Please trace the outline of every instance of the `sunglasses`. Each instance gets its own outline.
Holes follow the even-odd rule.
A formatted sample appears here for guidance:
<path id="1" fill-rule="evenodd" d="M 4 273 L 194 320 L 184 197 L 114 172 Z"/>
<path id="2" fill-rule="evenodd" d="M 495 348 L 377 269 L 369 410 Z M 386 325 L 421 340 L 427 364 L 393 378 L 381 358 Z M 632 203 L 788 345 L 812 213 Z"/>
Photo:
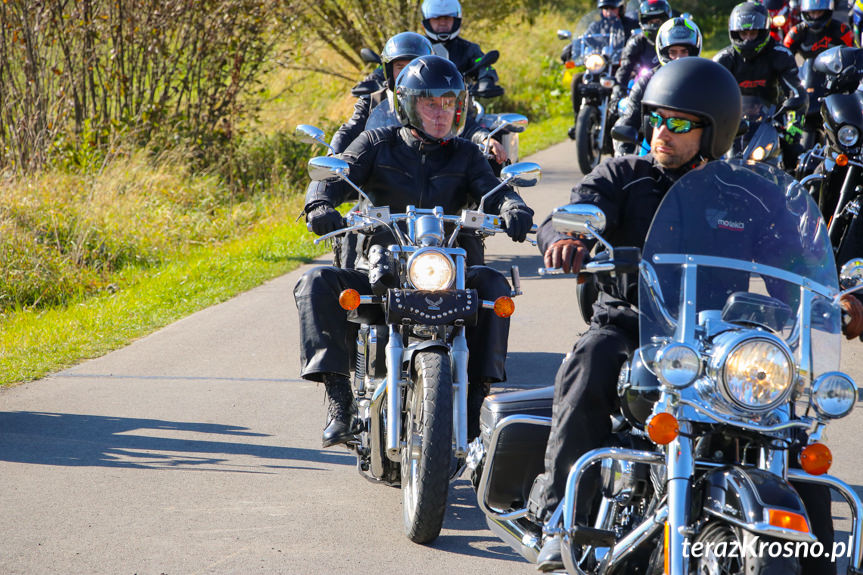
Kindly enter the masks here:
<path id="1" fill-rule="evenodd" d="M 705 124 L 682 118 L 676 117 L 672 117 L 664 118 L 656 112 L 650 112 L 647 116 L 649 125 L 654 129 L 658 129 L 665 125 L 671 133 L 678 134 L 684 134 L 689 132 L 694 129 L 705 127 Z"/>

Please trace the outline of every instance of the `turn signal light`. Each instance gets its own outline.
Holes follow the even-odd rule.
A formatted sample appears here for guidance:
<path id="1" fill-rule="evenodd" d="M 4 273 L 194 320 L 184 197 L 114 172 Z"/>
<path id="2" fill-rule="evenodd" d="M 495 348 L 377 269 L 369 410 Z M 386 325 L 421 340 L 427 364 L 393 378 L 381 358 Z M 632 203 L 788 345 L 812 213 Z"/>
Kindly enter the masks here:
<path id="1" fill-rule="evenodd" d="M 515 308 L 512 298 L 505 296 L 501 296 L 495 300 L 494 307 L 494 313 L 500 317 L 507 318 L 514 314 Z"/>
<path id="2" fill-rule="evenodd" d="M 662 412 L 652 416 L 647 425 L 648 434 L 652 441 L 660 445 L 665 445 L 676 439 L 679 434 L 679 425 L 677 419 L 671 414 L 666 412 Z"/>
<path id="3" fill-rule="evenodd" d="M 360 295 L 358 291 L 353 289 L 347 289 L 342 291 L 339 297 L 339 303 L 342 308 L 349 311 L 357 308 L 360 304 Z"/>
<path id="4" fill-rule="evenodd" d="M 808 473 L 812 475 L 822 475 L 828 471 L 832 463 L 832 454 L 829 448 L 825 445 L 821 443 L 814 443 L 805 447 L 800 454 L 800 463 L 802 468 Z"/>
<path id="5" fill-rule="evenodd" d="M 575 62 L 571 60 L 569 60 L 564 64 L 565 68 L 566 68 L 572 69 L 570 68 L 575 68 L 576 66 Z"/>
<path id="6" fill-rule="evenodd" d="M 778 527 L 806 533 L 810 532 L 809 526 L 805 517 L 799 514 L 785 510 L 775 509 L 769 509 L 769 524 Z"/>
<path id="7" fill-rule="evenodd" d="M 836 158 L 835 160 L 837 165 L 841 167 L 847 166 L 849 159 L 847 155 L 843 154 L 839 154 Z"/>

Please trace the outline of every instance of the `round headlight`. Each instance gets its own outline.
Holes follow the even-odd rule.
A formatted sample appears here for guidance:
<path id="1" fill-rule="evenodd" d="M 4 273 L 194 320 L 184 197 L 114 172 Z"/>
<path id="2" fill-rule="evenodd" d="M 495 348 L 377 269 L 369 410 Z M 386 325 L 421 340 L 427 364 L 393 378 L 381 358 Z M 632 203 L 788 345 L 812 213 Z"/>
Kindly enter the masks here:
<path id="1" fill-rule="evenodd" d="M 432 249 L 418 250 L 410 259 L 408 263 L 408 278 L 410 282 L 416 289 L 431 291 L 448 289 L 453 283 L 455 274 L 455 266 L 451 258 L 446 254 L 440 251 Z"/>
<path id="2" fill-rule="evenodd" d="M 598 54 L 592 54 L 587 56 L 585 60 L 585 67 L 590 71 L 595 73 L 601 71 L 605 66 L 605 61 L 604 57 Z"/>
<path id="3" fill-rule="evenodd" d="M 784 26 L 786 22 L 786 20 L 785 16 L 780 14 L 781 15 L 777 15 L 772 18 L 772 23 L 774 27 L 780 28 Z"/>
<path id="4" fill-rule="evenodd" d="M 764 147 L 759 146 L 754 149 L 751 154 L 750 159 L 754 161 L 763 161 L 766 156 L 766 151 Z"/>
<path id="5" fill-rule="evenodd" d="M 794 374 L 794 369 L 790 354 L 780 341 L 761 337 L 749 337 L 738 343 L 727 354 L 723 363 L 721 378 L 727 397 L 740 407 L 748 410 L 763 411 L 773 408 L 783 401 L 791 391 Z"/>
<path id="6" fill-rule="evenodd" d="M 689 346 L 679 343 L 673 343 L 660 350 L 658 357 L 658 373 L 662 381 L 671 386 L 678 388 L 686 387 L 690 384 L 701 374 L 701 360 L 698 352 Z"/>
<path id="7" fill-rule="evenodd" d="M 832 419 L 844 417 L 850 413 L 857 399 L 857 388 L 855 383 L 845 374 L 838 372 L 831 372 L 820 375 L 814 382 L 812 387 L 811 400 L 814 407 L 821 416 Z"/>
<path id="8" fill-rule="evenodd" d="M 859 138 L 859 132 L 857 128 L 851 125 L 845 125 L 840 128 L 837 133 L 837 139 L 841 145 L 849 147 L 855 145 Z"/>

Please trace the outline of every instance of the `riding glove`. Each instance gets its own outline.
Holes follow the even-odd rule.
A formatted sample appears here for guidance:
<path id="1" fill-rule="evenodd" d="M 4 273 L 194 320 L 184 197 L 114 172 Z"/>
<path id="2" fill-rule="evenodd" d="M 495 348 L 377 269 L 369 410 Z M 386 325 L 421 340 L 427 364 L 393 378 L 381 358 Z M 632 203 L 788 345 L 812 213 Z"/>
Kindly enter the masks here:
<path id="1" fill-rule="evenodd" d="M 342 228 L 345 226 L 345 221 L 341 214 L 335 210 L 333 206 L 326 202 L 316 202 L 306 206 L 306 210 L 307 228 L 315 234 L 321 236 Z"/>
<path id="2" fill-rule="evenodd" d="M 853 295 L 847 294 L 841 297 L 840 304 L 843 311 L 843 333 L 848 340 L 860 337 L 863 333 L 863 303 Z"/>
<path id="3" fill-rule="evenodd" d="M 501 211 L 501 218 L 503 219 L 505 231 L 514 241 L 523 242 L 531 228 L 533 223 L 533 211 L 525 205 L 519 204 L 512 204 Z"/>

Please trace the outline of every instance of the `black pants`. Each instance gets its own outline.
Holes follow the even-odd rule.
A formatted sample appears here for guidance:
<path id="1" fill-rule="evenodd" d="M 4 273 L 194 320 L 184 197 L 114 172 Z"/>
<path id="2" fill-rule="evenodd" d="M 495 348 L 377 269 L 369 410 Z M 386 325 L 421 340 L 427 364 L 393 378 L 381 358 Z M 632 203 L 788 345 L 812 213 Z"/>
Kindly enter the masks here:
<path id="1" fill-rule="evenodd" d="M 594 314 L 587 332 L 578 339 L 556 374 L 551 428 L 545 455 L 545 472 L 536 478 L 531 492 L 529 505 L 531 513 L 541 522 L 546 522 L 561 501 L 570 469 L 577 459 L 592 449 L 609 445 L 612 438 L 610 416 L 620 408 L 616 385 L 621 366 L 637 347 L 638 337 L 637 315 L 629 308 L 615 303 L 607 304 L 600 302 L 594 306 Z M 830 550 L 834 535 L 830 505 L 829 487 L 794 483 L 807 509 L 813 533 Z M 580 485 L 575 513 L 578 522 L 587 524 L 598 500 L 599 480 L 598 465 L 590 468 Z M 836 566 L 828 558 L 800 559 L 805 575 L 836 575 Z"/>
<path id="2" fill-rule="evenodd" d="M 356 324 L 347 320 L 347 312 L 338 305 L 339 294 L 346 289 L 354 289 L 365 296 L 372 293 L 367 274 L 359 270 L 322 266 L 308 271 L 300 279 L 294 289 L 294 295 L 299 315 L 300 334 L 301 378 L 321 382 L 324 373 L 333 373 L 348 376 L 353 359 L 350 354 L 356 335 Z M 500 318 L 490 310 L 481 309 L 477 323 L 466 330 L 469 353 L 468 376 L 470 383 L 497 382 L 506 380 L 505 363 L 510 319 Z M 510 287 L 506 278 L 494 269 L 483 266 L 470 266 L 466 272 L 466 287 L 477 290 L 480 298 L 490 301 L 510 293 Z"/>

